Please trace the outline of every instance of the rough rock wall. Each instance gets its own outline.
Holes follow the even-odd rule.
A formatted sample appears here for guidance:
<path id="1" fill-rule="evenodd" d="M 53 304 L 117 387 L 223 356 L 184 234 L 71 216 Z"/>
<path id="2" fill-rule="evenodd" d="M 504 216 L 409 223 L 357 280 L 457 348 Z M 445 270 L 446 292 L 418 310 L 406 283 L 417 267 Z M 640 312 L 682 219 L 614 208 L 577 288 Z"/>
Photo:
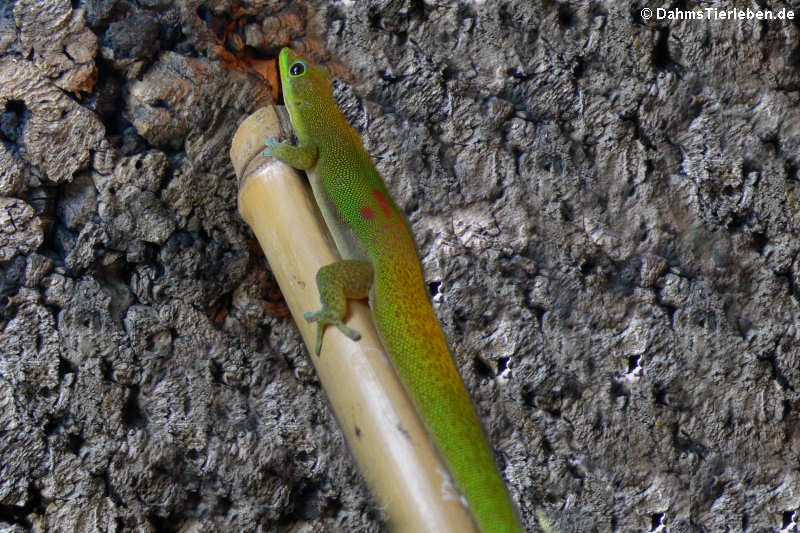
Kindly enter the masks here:
<path id="1" fill-rule="evenodd" d="M 533 509 L 541 505 L 562 531 L 793 531 L 800 520 L 800 329 L 800 174 L 800 12 L 794 20 L 644 20 L 641 9 L 676 6 L 586 1 L 315 1 L 15 0 L 0 6 L 0 531 L 381 531 L 380 512 L 369 502 L 254 239 L 236 213 L 236 187 L 227 153 L 232 134 L 242 117 L 273 100 L 276 52 L 286 44 L 312 55 L 340 77 L 336 93 L 415 229 L 435 306 L 528 528 L 534 529 Z M 789 3 L 767 0 L 748 7 L 778 11 Z"/>

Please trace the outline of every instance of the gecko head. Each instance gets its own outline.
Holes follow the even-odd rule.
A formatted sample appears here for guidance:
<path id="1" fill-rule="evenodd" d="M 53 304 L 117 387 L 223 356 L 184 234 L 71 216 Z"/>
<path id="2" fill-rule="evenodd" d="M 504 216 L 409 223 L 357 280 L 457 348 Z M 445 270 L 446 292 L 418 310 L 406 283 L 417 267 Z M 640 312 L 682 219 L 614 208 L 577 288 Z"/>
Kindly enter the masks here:
<path id="1" fill-rule="evenodd" d="M 312 109 L 316 104 L 332 101 L 332 86 L 328 74 L 322 69 L 307 59 L 288 48 L 283 48 L 280 53 L 279 58 L 280 75 L 285 105 L 289 108 L 292 117 L 302 116 L 304 111 Z"/>

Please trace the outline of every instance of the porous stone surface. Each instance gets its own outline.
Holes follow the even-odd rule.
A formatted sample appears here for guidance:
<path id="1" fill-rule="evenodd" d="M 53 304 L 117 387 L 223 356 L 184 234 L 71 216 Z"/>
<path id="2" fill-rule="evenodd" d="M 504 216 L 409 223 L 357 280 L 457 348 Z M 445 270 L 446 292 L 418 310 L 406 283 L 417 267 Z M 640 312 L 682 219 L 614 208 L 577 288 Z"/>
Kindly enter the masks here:
<path id="1" fill-rule="evenodd" d="M 232 135 L 244 116 L 273 101 L 274 57 L 287 44 L 312 57 L 337 76 L 336 95 L 413 226 L 434 304 L 528 531 L 536 531 L 543 515 L 560 531 L 794 531 L 800 521 L 800 254 L 800 24 L 795 20 L 643 19 L 642 2 L 420 1 L 15 0 L 0 7 L 0 531 L 384 531 L 380 516 L 358 476 L 291 320 L 251 233 L 236 213 L 236 181 L 227 155 Z M 789 4 L 768 0 L 749 7 L 777 12 Z"/>
<path id="2" fill-rule="evenodd" d="M 74 9 L 69 0 L 51 0 L 44 2 L 37 0 L 17 0 L 14 4 L 14 22 L 19 31 L 18 39 L 21 56 L 26 57 L 33 57 L 33 62 L 39 73 L 52 80 L 54 84 L 65 91 L 74 92 L 87 92 L 92 90 L 97 74 L 97 67 L 94 60 L 97 50 L 97 36 L 86 26 L 83 9 Z"/>
<path id="3" fill-rule="evenodd" d="M 0 57 L 0 105 L 4 110 L 5 126 L 2 140 L 5 150 L 10 150 L 27 164 L 17 163 L 33 173 L 28 181 L 28 187 L 35 187 L 42 182 L 41 177 L 54 184 L 70 180 L 75 171 L 89 167 L 92 151 L 100 152 L 105 150 L 103 125 L 93 113 L 49 80 L 36 64 L 13 54 Z M 4 169 L 2 173 L 19 171 Z M 14 177 L 5 178 L 13 183 Z"/>
<path id="4" fill-rule="evenodd" d="M 32 207 L 21 199 L 0 197 L 0 263 L 9 261 L 19 254 L 25 254 L 35 250 L 43 243 L 43 234 L 40 222 Z"/>

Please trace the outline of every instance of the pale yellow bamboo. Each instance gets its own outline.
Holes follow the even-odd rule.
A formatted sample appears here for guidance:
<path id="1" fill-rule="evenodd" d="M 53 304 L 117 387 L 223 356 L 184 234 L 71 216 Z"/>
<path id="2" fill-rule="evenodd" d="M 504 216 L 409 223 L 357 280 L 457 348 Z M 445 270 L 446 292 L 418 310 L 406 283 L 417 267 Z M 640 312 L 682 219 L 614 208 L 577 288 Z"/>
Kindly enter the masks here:
<path id="1" fill-rule="evenodd" d="M 322 354 L 315 357 L 311 348 L 306 352 L 314 365 L 351 450 L 392 531 L 398 533 L 478 533 L 471 518 L 384 352 L 372 322 L 369 308 L 361 302 L 351 302 L 347 324 L 361 333 L 361 341 L 351 341 L 334 328 L 327 328 Z M 319 308 L 319 298 L 314 276 L 320 267 L 337 259 L 308 187 L 293 169 L 274 159 L 261 156 L 265 137 L 279 137 L 280 121 L 274 107 L 260 109 L 241 125 L 232 141 L 231 156 L 239 181 L 239 212 L 256 234 L 307 348 L 314 346 L 316 326 L 303 320 L 303 313 Z"/>

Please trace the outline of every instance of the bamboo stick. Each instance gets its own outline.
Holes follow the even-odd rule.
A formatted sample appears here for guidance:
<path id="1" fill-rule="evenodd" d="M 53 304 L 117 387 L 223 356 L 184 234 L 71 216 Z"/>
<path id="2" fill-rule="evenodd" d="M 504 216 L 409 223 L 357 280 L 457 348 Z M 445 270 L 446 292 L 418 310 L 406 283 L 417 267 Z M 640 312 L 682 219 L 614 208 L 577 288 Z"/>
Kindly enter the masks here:
<path id="1" fill-rule="evenodd" d="M 478 533 L 474 523 L 384 352 L 372 322 L 370 310 L 364 302 L 350 301 L 347 325 L 361 332 L 361 339 L 355 343 L 330 326 L 326 331 L 323 350 L 320 356 L 312 355 L 317 325 L 305 322 L 303 313 L 320 307 L 315 277 L 318 268 L 338 259 L 314 202 L 309 188 L 295 170 L 275 159 L 261 155 L 265 137 L 286 137 L 290 129 L 285 111 L 275 106 L 261 109 L 244 121 L 233 138 L 231 156 L 239 182 L 239 211 L 256 235 L 278 282 L 352 453 L 393 533 Z"/>

